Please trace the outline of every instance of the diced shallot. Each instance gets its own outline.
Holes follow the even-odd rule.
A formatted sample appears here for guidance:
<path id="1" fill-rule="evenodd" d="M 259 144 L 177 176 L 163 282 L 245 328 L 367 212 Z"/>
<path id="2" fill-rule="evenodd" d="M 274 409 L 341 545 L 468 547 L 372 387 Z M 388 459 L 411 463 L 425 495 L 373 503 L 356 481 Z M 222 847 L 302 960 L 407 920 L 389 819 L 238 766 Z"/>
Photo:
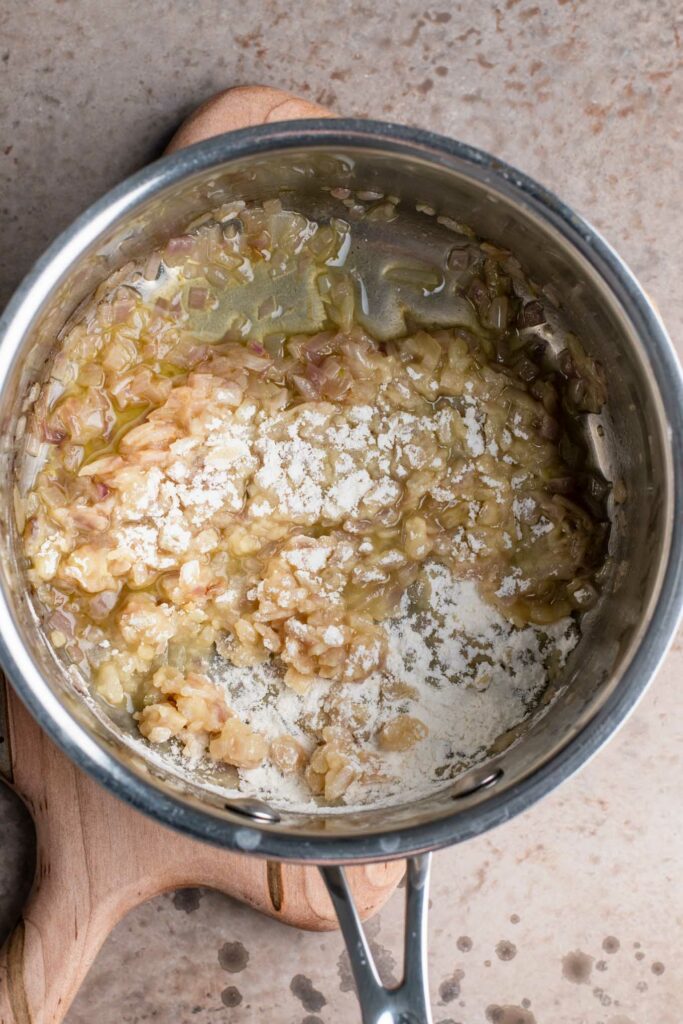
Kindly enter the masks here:
<path id="1" fill-rule="evenodd" d="M 188 290 L 188 298 L 187 300 L 188 308 L 196 310 L 201 310 L 207 307 L 209 300 L 209 293 L 208 289 L 194 286 Z"/>

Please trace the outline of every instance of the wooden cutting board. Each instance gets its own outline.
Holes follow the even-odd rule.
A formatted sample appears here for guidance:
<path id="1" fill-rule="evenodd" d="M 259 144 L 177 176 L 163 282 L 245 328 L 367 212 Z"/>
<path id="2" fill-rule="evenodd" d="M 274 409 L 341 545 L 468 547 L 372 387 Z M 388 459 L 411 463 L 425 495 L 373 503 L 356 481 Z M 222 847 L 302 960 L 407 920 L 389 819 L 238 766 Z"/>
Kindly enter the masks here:
<path id="1" fill-rule="evenodd" d="M 74 766 L 43 733 L 8 686 L 5 773 L 33 815 L 37 836 L 37 862 L 34 886 L 20 920 L 0 952 L 0 1024 L 60 1024 L 106 936 L 131 908 L 159 893 L 185 886 L 210 886 L 286 923 L 315 931 L 338 927 L 329 898 L 315 867 L 265 861 L 228 852 L 189 839 L 166 829 L 119 801 Z M 229 90 L 200 107 L 181 128 L 168 147 L 171 151 L 221 132 L 260 123 L 306 117 L 332 116 L 328 111 L 274 89 L 251 87 Z M 351 867 L 348 873 L 359 912 L 365 920 L 381 908 L 403 876 L 404 862 Z"/>

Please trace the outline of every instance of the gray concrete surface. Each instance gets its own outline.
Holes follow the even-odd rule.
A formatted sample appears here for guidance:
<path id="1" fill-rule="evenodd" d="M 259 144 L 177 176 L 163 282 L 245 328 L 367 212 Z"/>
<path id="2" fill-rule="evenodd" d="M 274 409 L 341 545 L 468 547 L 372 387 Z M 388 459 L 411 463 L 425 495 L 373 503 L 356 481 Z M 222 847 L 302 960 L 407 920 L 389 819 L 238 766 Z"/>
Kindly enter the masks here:
<path id="1" fill-rule="evenodd" d="M 683 321 L 682 259 L 683 245 L 683 10 L 670 0 L 519 0 L 389 4 L 213 0 L 193 4 L 92 0 L 0 0 L 0 302 L 6 299 L 39 252 L 89 201 L 158 153 L 181 118 L 212 90 L 255 81 L 285 87 L 343 112 L 421 125 L 493 151 L 550 186 L 591 220 L 632 264 L 680 344 Z M 573 780 L 521 819 L 437 858 L 430 933 L 435 1022 L 455 1024 L 679 1024 L 683 1016 L 681 859 L 683 855 L 679 780 L 683 755 L 679 689 L 683 660 L 680 641 L 646 699 L 610 747 Z M 214 1021 L 332 1024 L 357 1018 L 340 937 L 295 933 L 213 893 L 190 891 L 155 900 L 130 914 L 107 941 L 68 1016 L 68 1024 L 207 1024 Z M 30 834 L 24 817 L 4 794 L 0 798 L 0 928 L 17 905 Z M 385 971 L 397 972 L 400 901 L 398 894 L 370 929 Z"/>

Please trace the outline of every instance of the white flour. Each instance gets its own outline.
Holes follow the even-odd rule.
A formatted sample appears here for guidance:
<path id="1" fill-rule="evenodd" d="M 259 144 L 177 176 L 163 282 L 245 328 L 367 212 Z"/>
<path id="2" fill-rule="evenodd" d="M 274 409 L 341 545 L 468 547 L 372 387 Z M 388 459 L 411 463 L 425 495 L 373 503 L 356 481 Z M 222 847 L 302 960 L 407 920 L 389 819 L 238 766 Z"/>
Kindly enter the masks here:
<path id="1" fill-rule="evenodd" d="M 350 518 L 374 518 L 400 502 L 404 477 L 421 470 L 430 457 L 430 469 L 440 471 L 433 489 L 435 496 L 450 500 L 455 493 L 442 485 L 447 478 L 447 465 L 437 446 L 440 433 L 461 420 L 456 408 L 444 407 L 427 416 L 360 405 L 340 409 L 327 402 L 310 403 L 273 415 L 236 413 L 228 401 L 218 401 L 223 390 L 214 381 L 206 402 L 212 413 L 193 422 L 193 436 L 173 441 L 169 447 L 173 461 L 161 468 L 154 466 L 143 472 L 126 467 L 119 471 L 119 486 L 126 499 L 117 502 L 112 510 L 111 535 L 117 546 L 117 555 L 131 562 L 135 585 L 143 585 L 151 572 L 171 569 L 181 565 L 190 540 L 226 512 L 241 513 L 246 522 L 287 519 L 305 527 L 322 521 L 331 528 Z M 470 451 L 484 451 L 477 419 L 467 425 Z M 475 402 L 470 400 L 468 415 L 475 416 Z M 466 461 L 459 473 L 463 474 L 473 467 Z M 459 479 L 457 475 L 449 481 L 456 489 Z M 392 470 L 402 483 L 389 476 Z"/>
<path id="2" fill-rule="evenodd" d="M 559 669 L 579 638 L 570 618 L 548 627 L 515 628 L 481 598 L 473 581 L 457 581 L 445 567 L 431 562 L 425 570 L 431 586 L 428 613 L 411 609 L 405 596 L 400 616 L 386 623 L 388 654 L 385 668 L 362 682 L 338 686 L 319 679 L 302 697 L 284 685 L 272 663 L 250 668 L 236 668 L 223 661 L 214 663 L 213 679 L 224 687 L 228 701 L 239 717 L 262 734 L 272 737 L 289 732 L 309 751 L 316 745 L 309 733 L 324 723 L 330 699 L 364 712 L 365 724 L 354 732 L 358 747 L 374 754 L 373 780 L 358 779 L 346 793 L 344 810 L 370 804 L 375 806 L 423 796 L 479 759 L 499 736 L 520 723 L 528 714 L 549 682 L 549 664 Z M 305 782 L 295 775 L 285 775 L 268 763 L 261 767 L 240 772 L 239 792 L 294 809 L 313 811 L 316 807 Z M 428 728 L 428 736 L 406 752 L 380 752 L 371 738 L 384 723 L 405 712 L 417 718 Z M 408 693 L 397 697 L 392 691 L 394 682 L 407 683 Z"/>

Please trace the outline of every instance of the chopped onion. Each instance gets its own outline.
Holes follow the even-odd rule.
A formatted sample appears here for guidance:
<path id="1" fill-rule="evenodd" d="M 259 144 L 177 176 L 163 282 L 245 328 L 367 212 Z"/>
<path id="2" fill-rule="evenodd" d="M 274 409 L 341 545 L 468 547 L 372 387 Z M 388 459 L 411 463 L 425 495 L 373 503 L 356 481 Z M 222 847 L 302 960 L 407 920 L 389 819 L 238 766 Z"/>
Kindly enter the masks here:
<path id="1" fill-rule="evenodd" d="M 523 356 L 515 365 L 515 371 L 520 379 L 527 383 L 534 381 L 538 376 L 540 371 L 537 365 L 530 360 Z"/>
<path id="2" fill-rule="evenodd" d="M 230 279 L 230 275 L 223 267 L 212 265 L 207 268 L 206 274 L 206 278 L 209 284 L 219 288 L 224 288 Z"/>
<path id="3" fill-rule="evenodd" d="M 468 296 L 475 307 L 481 319 L 485 320 L 489 308 L 490 302 L 488 291 L 485 284 L 479 277 L 472 279 L 468 289 Z"/>
<path id="4" fill-rule="evenodd" d="M 495 259 L 505 259 L 511 255 L 510 251 L 487 242 L 483 242 L 480 246 L 481 251 L 485 253 L 489 256 Z"/>
<path id="5" fill-rule="evenodd" d="M 449 253 L 447 259 L 447 264 L 450 269 L 459 272 L 466 270 L 469 265 L 470 259 L 470 253 L 468 249 L 464 247 L 453 247 Z"/>
<path id="6" fill-rule="evenodd" d="M 560 426 L 557 420 L 551 416 L 546 414 L 542 417 L 540 429 L 540 433 L 543 438 L 550 441 L 555 442 L 559 439 L 561 433 Z"/>
<path id="7" fill-rule="evenodd" d="M 317 389 L 318 394 L 321 394 L 324 387 L 328 380 L 328 377 L 323 368 L 314 363 L 309 363 L 306 369 L 306 376 Z"/>
<path id="8" fill-rule="evenodd" d="M 258 319 L 263 319 L 267 317 L 272 317 L 278 308 L 278 304 L 274 295 L 271 295 L 261 303 L 257 310 L 257 315 Z"/>
<path id="9" fill-rule="evenodd" d="M 15 486 L 13 489 L 13 501 L 16 524 L 19 534 L 23 533 L 26 523 L 26 502 L 20 495 L 18 488 Z"/>
<path id="10" fill-rule="evenodd" d="M 567 389 L 567 395 L 570 402 L 578 408 L 580 408 L 586 396 L 587 391 L 585 382 L 581 379 L 574 379 L 569 382 Z"/>
<path id="11" fill-rule="evenodd" d="M 576 483 L 575 478 L 571 476 L 564 476 L 550 479 L 548 482 L 548 486 L 551 491 L 556 494 L 561 494 L 565 495 L 570 493 L 575 489 Z"/>
<path id="12" fill-rule="evenodd" d="M 315 335 L 309 340 L 305 340 L 301 347 L 301 353 L 307 360 L 316 361 L 334 351 L 338 344 L 338 338 L 330 332 L 326 332 L 321 334 Z"/>
<path id="13" fill-rule="evenodd" d="M 162 264 L 160 253 L 153 253 L 148 259 L 143 270 L 143 277 L 147 280 L 156 280 L 159 276 Z"/>
<path id="14" fill-rule="evenodd" d="M 621 504 L 625 502 L 628 495 L 627 489 L 623 479 L 619 478 L 612 483 L 612 494 L 615 504 Z"/>
<path id="15" fill-rule="evenodd" d="M 311 381 L 305 377 L 300 375 L 293 375 L 292 380 L 302 395 L 310 400 L 317 400 L 320 396 L 318 387 Z"/>
<path id="16" fill-rule="evenodd" d="M 466 225 L 447 216 L 437 216 L 437 222 L 445 227 L 449 230 L 472 239 L 474 239 L 475 235 L 471 228 Z"/>
<path id="17" fill-rule="evenodd" d="M 196 244 L 196 238 L 186 234 L 169 239 L 166 245 L 166 252 L 170 255 L 188 255 L 194 251 Z"/>
<path id="18" fill-rule="evenodd" d="M 50 444 L 60 444 L 68 438 L 68 432 L 61 426 L 45 421 L 42 426 L 42 436 L 44 441 Z"/>
<path id="19" fill-rule="evenodd" d="M 48 618 L 47 625 L 49 629 L 60 632 L 68 639 L 74 638 L 74 622 L 73 617 L 65 612 L 61 609 L 58 609 Z"/>
<path id="20" fill-rule="evenodd" d="M 270 357 L 266 354 L 259 354 L 247 348 L 241 350 L 241 364 L 248 369 L 258 372 L 268 369 L 272 364 Z M 263 353 L 265 353 L 265 349 L 262 349 Z"/>
<path id="21" fill-rule="evenodd" d="M 371 221 L 380 221 L 386 223 L 390 223 L 398 218 L 399 214 L 394 204 L 388 201 L 377 204 L 366 214 L 366 220 Z"/>
<path id="22" fill-rule="evenodd" d="M 119 289 L 114 298 L 112 305 L 112 323 L 122 323 L 128 320 L 136 305 L 136 295 L 129 289 Z"/>
<path id="23" fill-rule="evenodd" d="M 95 596 L 89 603 L 89 612 L 91 617 L 97 621 L 105 619 L 110 613 L 116 604 L 119 596 L 119 591 L 102 591 Z"/>
<path id="24" fill-rule="evenodd" d="M 267 353 L 273 358 L 278 360 L 283 358 L 286 339 L 286 335 L 282 334 L 271 334 L 264 337 L 264 346 Z"/>
<path id="25" fill-rule="evenodd" d="M 443 282 L 443 277 L 438 269 L 426 263 L 413 263 L 397 264 L 387 269 L 384 275 L 390 281 L 418 288 L 425 292 L 434 292 Z"/>
<path id="26" fill-rule="evenodd" d="M 208 289 L 195 286 L 191 286 L 188 291 L 188 296 L 187 300 L 188 308 L 196 310 L 201 310 L 206 308 L 209 298 L 209 293 Z"/>
<path id="27" fill-rule="evenodd" d="M 279 199 L 275 198 L 273 199 L 268 199 L 263 201 L 262 206 L 264 213 L 271 216 L 282 212 L 282 203 Z"/>
<path id="28" fill-rule="evenodd" d="M 534 300 L 525 304 L 520 314 L 520 327 L 524 328 L 541 325 L 546 322 L 546 319 L 543 307 L 540 302 Z"/>
<path id="29" fill-rule="evenodd" d="M 567 588 L 572 602 L 577 609 L 585 611 L 592 607 L 597 603 L 598 597 L 597 591 L 591 583 L 585 580 L 576 580 L 569 584 Z"/>
<path id="30" fill-rule="evenodd" d="M 488 320 L 491 326 L 497 330 L 506 330 L 508 322 L 508 297 L 504 296 L 496 296 L 492 301 L 488 313 Z"/>

